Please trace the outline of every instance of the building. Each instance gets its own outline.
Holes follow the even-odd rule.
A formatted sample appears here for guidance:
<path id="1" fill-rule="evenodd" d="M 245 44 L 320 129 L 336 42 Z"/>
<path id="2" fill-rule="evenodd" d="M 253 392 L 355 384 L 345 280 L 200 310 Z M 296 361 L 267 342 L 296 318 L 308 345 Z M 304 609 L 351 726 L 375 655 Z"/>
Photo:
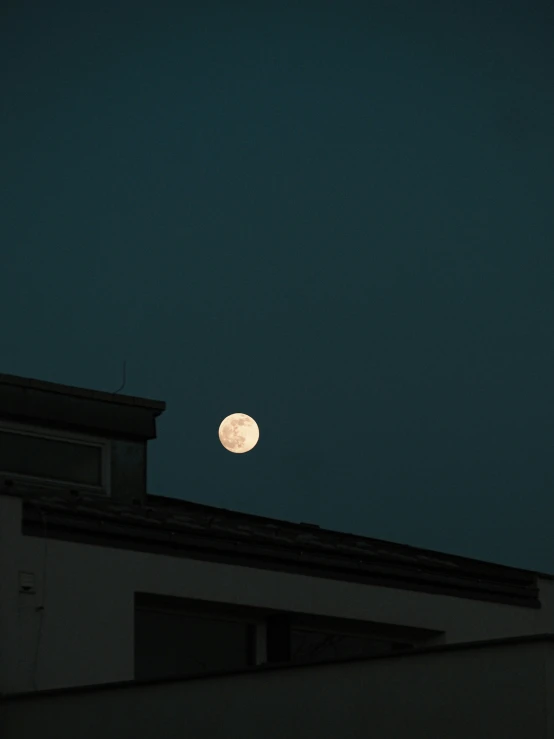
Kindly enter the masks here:
<path id="1" fill-rule="evenodd" d="M 367 739 L 553 739 L 554 643 L 552 636 L 537 636 L 440 646 L 372 658 L 307 665 L 268 667 L 148 683 L 134 682 L 15 695 L 0 702 L 0 728 L 5 739 L 75 739 L 124 739 L 137 737 L 141 739 L 246 739 L 300 737 Z"/>
<path id="2" fill-rule="evenodd" d="M 146 488 L 147 446 L 156 435 L 156 420 L 166 408 L 162 402 L 82 389 L 0 374 L 0 694 L 0 729 L 7 738 L 31 736 L 39 725 L 43 736 L 65 737 L 59 719 L 87 706 L 127 721 L 127 702 L 148 700 L 159 709 L 158 721 L 177 710 L 171 701 L 178 701 L 183 720 L 224 692 L 221 711 L 240 716 L 246 709 L 247 695 L 259 695 L 260 716 L 235 735 L 243 737 L 288 735 L 298 707 L 285 715 L 275 689 L 290 698 L 297 684 L 304 705 L 313 705 L 339 681 L 363 680 L 380 699 L 371 712 L 383 732 L 372 736 L 402 737 L 385 723 L 399 719 L 400 704 L 411 715 L 401 688 L 403 679 L 421 698 L 420 713 L 450 681 L 472 694 L 490 697 L 489 705 L 507 701 L 520 682 L 536 686 L 527 703 L 511 705 L 510 729 L 534 720 L 553 729 L 545 670 L 551 670 L 554 605 L 554 580 L 552 576 L 386 542 L 149 494 Z M 351 703 L 361 723 L 368 700 L 353 688 L 325 701 L 325 727 L 332 727 Z M 447 734 L 453 736 L 490 736 L 498 715 L 481 720 L 490 733 Z M 490 676 L 497 673 L 513 675 L 505 689 Z M 506 734 L 505 727 L 496 735 L 553 737 L 554 733 Z M 224 736 L 216 730 L 186 736 Z M 144 728 L 146 719 L 138 712 L 133 720 Z M 13 728 L 29 720 L 27 732 Z M 132 721 L 124 730 L 137 737 Z M 483 676 L 483 665 L 490 663 L 491 674 Z M 310 724 L 313 735 L 328 736 Z"/>

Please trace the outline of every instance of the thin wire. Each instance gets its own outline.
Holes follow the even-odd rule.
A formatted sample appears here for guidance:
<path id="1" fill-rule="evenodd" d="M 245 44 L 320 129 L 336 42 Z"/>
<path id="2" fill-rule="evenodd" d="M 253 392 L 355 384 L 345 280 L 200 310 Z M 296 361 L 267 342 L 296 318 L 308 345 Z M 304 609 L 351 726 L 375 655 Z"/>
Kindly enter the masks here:
<path id="1" fill-rule="evenodd" d="M 44 618 L 46 599 L 47 568 L 48 546 L 48 530 L 45 512 L 41 510 L 41 518 L 43 526 L 44 546 L 43 572 L 42 583 L 42 605 L 36 607 L 36 611 L 40 612 L 40 616 L 33 667 L 32 678 L 33 690 L 38 691 L 36 678 L 37 672 L 40 645 L 42 638 L 42 634 Z"/>
<path id="2" fill-rule="evenodd" d="M 114 395 L 120 392 L 125 386 L 126 382 L 126 360 L 124 360 L 123 363 L 123 380 L 121 385 L 118 389 L 114 391 Z"/>

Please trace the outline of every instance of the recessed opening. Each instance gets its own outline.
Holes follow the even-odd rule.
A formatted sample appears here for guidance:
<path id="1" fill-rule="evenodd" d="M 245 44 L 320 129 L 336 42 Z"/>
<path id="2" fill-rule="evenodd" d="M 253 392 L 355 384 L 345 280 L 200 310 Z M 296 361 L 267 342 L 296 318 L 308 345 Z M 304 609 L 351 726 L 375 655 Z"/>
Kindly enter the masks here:
<path id="1" fill-rule="evenodd" d="M 16 480 L 43 481 L 51 481 L 67 486 L 84 488 L 99 491 L 107 491 L 108 483 L 107 456 L 108 451 L 106 442 L 86 439 L 81 437 L 21 428 L 13 428 L 2 426 L 0 430 L 0 473 Z"/>

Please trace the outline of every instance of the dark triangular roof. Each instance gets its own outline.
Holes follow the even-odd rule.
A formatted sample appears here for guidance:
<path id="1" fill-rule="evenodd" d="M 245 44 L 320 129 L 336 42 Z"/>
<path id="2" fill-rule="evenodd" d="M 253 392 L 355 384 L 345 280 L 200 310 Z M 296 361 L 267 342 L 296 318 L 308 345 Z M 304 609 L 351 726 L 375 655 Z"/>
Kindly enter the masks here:
<path id="1" fill-rule="evenodd" d="M 149 495 L 145 504 L 125 505 L 97 496 L 75 495 L 36 489 L 33 494 L 25 493 L 23 507 L 23 532 L 99 545 L 153 552 L 175 556 L 217 561 L 249 567 L 285 571 L 313 576 L 504 603 L 535 608 L 539 607 L 538 573 L 356 535 L 322 529 L 316 526 L 277 520 L 171 498 Z M 22 495 L 13 489 L 11 494 Z"/>

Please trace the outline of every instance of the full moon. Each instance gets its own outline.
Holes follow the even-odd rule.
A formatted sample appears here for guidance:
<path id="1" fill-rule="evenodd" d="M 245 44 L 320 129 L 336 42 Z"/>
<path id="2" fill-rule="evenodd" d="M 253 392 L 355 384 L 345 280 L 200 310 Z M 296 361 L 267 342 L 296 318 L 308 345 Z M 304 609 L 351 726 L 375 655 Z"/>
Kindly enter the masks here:
<path id="1" fill-rule="evenodd" d="M 259 438 L 259 429 L 254 419 L 247 415 L 242 413 L 233 413 L 225 418 L 221 423 L 219 427 L 219 438 L 223 446 L 229 451 L 235 453 L 242 453 L 250 451 L 257 443 Z"/>

